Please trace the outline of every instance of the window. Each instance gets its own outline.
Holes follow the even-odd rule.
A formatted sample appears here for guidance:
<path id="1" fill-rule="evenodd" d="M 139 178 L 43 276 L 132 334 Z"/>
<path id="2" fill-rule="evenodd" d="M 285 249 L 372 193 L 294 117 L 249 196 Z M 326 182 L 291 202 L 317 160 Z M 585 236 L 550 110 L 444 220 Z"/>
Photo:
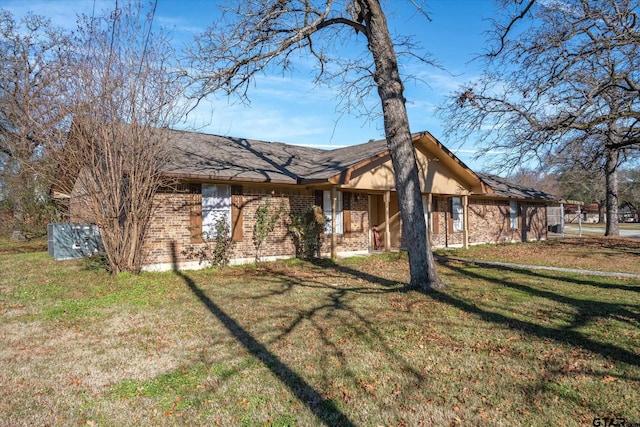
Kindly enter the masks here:
<path id="1" fill-rule="evenodd" d="M 227 185 L 218 185 L 202 184 L 202 232 L 208 234 L 208 237 L 216 237 L 216 223 L 223 218 L 231 229 L 231 188 Z"/>
<path id="2" fill-rule="evenodd" d="M 429 209 L 427 196 L 423 195 L 422 198 L 424 214 L 426 224 L 430 233 L 433 233 L 433 213 Z"/>
<path id="3" fill-rule="evenodd" d="M 518 229 L 518 205 L 516 201 L 510 201 L 509 205 L 510 221 L 510 228 L 513 229 Z"/>
<path id="4" fill-rule="evenodd" d="M 323 211 L 326 218 L 325 227 L 324 233 L 328 235 L 332 234 L 332 220 L 331 195 L 331 191 L 326 189 L 323 193 Z M 337 197 L 336 204 L 336 234 L 343 234 L 343 201 L 342 192 L 336 192 Z"/>
<path id="5" fill-rule="evenodd" d="M 460 232 L 464 230 L 464 225 L 463 210 L 462 201 L 460 197 L 452 197 L 452 212 L 453 232 Z"/>

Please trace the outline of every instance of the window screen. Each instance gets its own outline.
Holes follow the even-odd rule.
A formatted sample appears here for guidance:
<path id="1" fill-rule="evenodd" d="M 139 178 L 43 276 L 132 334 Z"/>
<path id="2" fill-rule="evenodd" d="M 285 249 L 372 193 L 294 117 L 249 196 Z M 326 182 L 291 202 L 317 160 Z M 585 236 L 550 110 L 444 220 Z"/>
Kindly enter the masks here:
<path id="1" fill-rule="evenodd" d="M 328 235 L 332 234 L 331 195 L 331 191 L 325 190 L 323 193 L 323 211 L 326 218 L 325 227 L 324 233 Z M 343 197 L 341 191 L 336 192 L 337 197 L 336 210 L 336 234 L 343 234 Z"/>
<path id="2" fill-rule="evenodd" d="M 231 188 L 227 185 L 218 185 L 202 184 L 202 232 L 207 233 L 210 238 L 216 236 L 216 223 L 221 219 L 225 220 L 230 230 L 231 226 Z"/>
<path id="3" fill-rule="evenodd" d="M 460 197 L 452 197 L 452 208 L 453 232 L 459 232 L 463 231 L 464 227 L 463 210 L 462 202 Z"/>
<path id="4" fill-rule="evenodd" d="M 513 229 L 517 229 L 518 227 L 518 205 L 516 201 L 510 201 L 509 207 L 510 217 L 510 228 Z"/>

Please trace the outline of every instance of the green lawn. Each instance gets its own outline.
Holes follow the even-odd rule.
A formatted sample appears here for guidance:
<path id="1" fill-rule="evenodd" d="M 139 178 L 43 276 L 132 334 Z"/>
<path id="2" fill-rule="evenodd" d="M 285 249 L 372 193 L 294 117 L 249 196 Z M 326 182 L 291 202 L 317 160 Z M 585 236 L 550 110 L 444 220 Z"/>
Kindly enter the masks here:
<path id="1" fill-rule="evenodd" d="M 640 281 L 502 268 L 486 268 L 453 261 L 438 266 L 447 288 L 428 294 L 403 289 L 408 278 L 406 256 L 396 254 L 312 264 L 295 261 L 214 271 L 109 276 L 78 261 L 53 262 L 44 252 L 3 251 L 0 255 L 0 415 L 0 425 L 277 425 L 536 425 L 593 425 L 594 417 L 623 417 L 630 422 L 640 422 L 640 289 Z M 521 252 L 542 250 L 537 245 L 512 245 Z M 587 248 L 583 257 L 594 256 Z"/>

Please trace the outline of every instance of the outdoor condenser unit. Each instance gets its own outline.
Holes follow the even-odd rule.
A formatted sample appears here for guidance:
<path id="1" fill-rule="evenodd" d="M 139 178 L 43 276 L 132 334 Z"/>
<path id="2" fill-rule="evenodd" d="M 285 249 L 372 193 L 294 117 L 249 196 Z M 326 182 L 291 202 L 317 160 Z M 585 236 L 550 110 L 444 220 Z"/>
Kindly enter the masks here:
<path id="1" fill-rule="evenodd" d="M 48 253 L 56 260 L 62 260 L 80 258 L 97 254 L 103 252 L 103 247 L 98 227 L 94 224 L 84 223 L 52 223 L 47 226 L 48 242 Z"/>

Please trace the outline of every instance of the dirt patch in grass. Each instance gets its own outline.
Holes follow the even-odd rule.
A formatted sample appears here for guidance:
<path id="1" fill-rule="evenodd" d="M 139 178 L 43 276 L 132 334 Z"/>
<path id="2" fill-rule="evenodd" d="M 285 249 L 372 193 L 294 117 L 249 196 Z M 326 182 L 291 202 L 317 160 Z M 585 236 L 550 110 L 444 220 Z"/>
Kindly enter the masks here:
<path id="1" fill-rule="evenodd" d="M 443 256 L 453 256 L 474 259 L 571 268 L 640 274 L 640 239 L 634 239 L 599 237 L 575 237 L 537 242 L 472 246 L 468 249 L 437 250 L 436 253 Z"/>
<path id="2" fill-rule="evenodd" d="M 0 236 L 0 254 L 12 254 L 45 251 L 47 250 L 47 238 L 45 237 L 36 238 L 21 242 L 13 241 L 9 237 L 5 236 Z"/>
<path id="3" fill-rule="evenodd" d="M 556 274 L 448 263 L 437 266 L 448 287 L 428 294 L 404 289 L 408 279 L 406 255 L 394 254 L 312 263 L 292 261 L 214 271 L 111 276 L 102 272 L 86 270 L 76 261 L 54 263 L 44 253 L 0 255 L 0 270 L 9 272 L 0 279 L 0 377 L 0 425 L 375 425 L 593 425 L 594 418 L 615 415 L 637 423 L 640 419 L 640 374 L 640 284 L 638 280 Z"/>

